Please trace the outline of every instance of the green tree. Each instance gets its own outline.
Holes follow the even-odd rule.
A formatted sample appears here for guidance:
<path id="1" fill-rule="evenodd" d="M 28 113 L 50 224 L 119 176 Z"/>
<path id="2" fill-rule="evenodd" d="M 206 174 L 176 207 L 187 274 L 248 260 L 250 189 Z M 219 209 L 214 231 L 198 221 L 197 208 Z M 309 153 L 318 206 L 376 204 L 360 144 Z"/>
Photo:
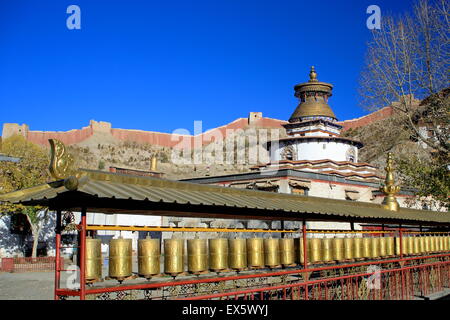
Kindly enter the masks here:
<path id="1" fill-rule="evenodd" d="M 48 169 L 49 159 L 47 152 L 41 147 L 30 142 L 20 135 L 15 135 L 4 140 L 1 147 L 1 153 L 14 157 L 20 158 L 19 163 L 11 162 L 0 162 L 0 193 L 5 193 L 38 185 L 46 182 L 50 180 Z M 33 242 L 32 257 L 35 258 L 37 254 L 37 248 L 39 236 L 43 223 L 47 216 L 47 209 L 37 206 L 27 206 L 5 203 L 0 202 L 0 214 L 14 214 L 21 213 L 25 214 L 30 225 L 33 238 Z"/>

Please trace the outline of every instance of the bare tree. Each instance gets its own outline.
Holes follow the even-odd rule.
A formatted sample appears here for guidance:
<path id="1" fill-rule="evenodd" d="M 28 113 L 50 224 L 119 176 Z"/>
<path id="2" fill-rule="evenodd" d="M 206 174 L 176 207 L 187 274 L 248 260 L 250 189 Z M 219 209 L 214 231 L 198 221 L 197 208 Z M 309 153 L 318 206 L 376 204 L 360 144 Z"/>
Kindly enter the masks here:
<path id="1" fill-rule="evenodd" d="M 408 136 L 428 147 L 424 149 L 426 156 L 421 158 L 418 154 L 399 154 L 397 158 L 399 173 L 404 185 L 416 189 L 418 197 L 439 207 L 443 205 L 450 209 L 449 140 L 450 106 L 449 69 L 449 35 L 450 25 L 449 21 L 450 3 L 446 0 L 419 0 L 410 13 L 399 16 L 383 16 L 380 30 L 372 30 L 372 38 L 368 45 L 365 66 L 360 77 L 360 94 L 362 107 L 371 111 L 387 106 L 392 106 L 400 127 L 395 130 L 404 132 Z"/>
<path id="2" fill-rule="evenodd" d="M 438 114 L 436 126 L 447 125 L 441 116 L 448 116 L 448 100 L 445 95 L 437 94 L 449 86 L 449 34 L 450 26 L 449 19 L 450 3 L 446 0 L 438 0 L 432 1 L 422 0 L 414 6 L 412 13 L 408 13 L 398 17 L 388 16 L 383 16 L 381 30 L 372 30 L 372 39 L 368 44 L 365 67 L 361 74 L 360 85 L 361 106 L 371 111 L 390 105 L 402 116 L 406 127 L 416 139 L 421 141 L 433 150 L 448 154 L 448 130 L 435 130 L 435 136 L 430 136 L 419 129 L 418 115 L 424 116 L 423 112 L 427 109 L 430 120 L 433 113 Z M 430 96 L 435 96 L 428 102 L 433 102 L 434 106 L 424 105 L 420 106 L 417 99 L 421 100 Z"/>

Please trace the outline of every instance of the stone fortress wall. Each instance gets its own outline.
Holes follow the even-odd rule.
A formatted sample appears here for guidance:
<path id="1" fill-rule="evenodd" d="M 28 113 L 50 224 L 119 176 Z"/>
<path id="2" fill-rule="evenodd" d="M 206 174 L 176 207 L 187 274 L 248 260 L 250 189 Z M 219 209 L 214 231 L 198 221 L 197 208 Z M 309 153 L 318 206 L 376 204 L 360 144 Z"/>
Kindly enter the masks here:
<path id="1" fill-rule="evenodd" d="M 27 124 L 7 123 L 3 123 L 2 139 L 5 139 L 15 134 L 23 135 L 28 141 L 44 146 L 48 146 L 48 139 L 55 138 L 67 145 L 71 145 L 80 143 L 97 133 L 106 134 L 111 136 L 119 141 L 126 141 L 142 143 L 146 143 L 163 147 L 173 147 L 185 139 L 191 143 L 194 143 L 194 139 L 201 139 L 201 143 L 207 144 L 220 134 L 222 138 L 227 138 L 227 130 L 232 130 L 252 128 L 265 128 L 282 129 L 282 125 L 287 121 L 263 117 L 261 112 L 250 112 L 249 117 L 237 119 L 232 122 L 220 127 L 209 130 L 197 136 L 189 135 L 180 135 L 169 133 L 154 132 L 150 131 L 112 128 L 112 124 L 107 122 L 91 120 L 89 126 L 64 132 L 46 131 L 32 131 Z M 343 131 L 360 127 L 379 120 L 385 119 L 393 114 L 393 107 L 386 107 L 377 111 L 362 117 L 355 119 L 338 122 L 344 127 Z"/>

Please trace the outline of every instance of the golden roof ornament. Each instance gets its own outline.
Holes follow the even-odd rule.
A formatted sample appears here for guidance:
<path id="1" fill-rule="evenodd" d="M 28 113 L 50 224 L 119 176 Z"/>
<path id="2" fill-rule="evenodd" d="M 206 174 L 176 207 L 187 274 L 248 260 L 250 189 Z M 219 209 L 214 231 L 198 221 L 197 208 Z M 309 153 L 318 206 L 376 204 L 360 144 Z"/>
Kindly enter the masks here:
<path id="1" fill-rule="evenodd" d="M 311 66 L 311 69 L 309 74 L 310 78 L 309 82 L 318 82 L 317 78 L 317 74 L 315 70 L 315 67 L 313 66 Z"/>
<path id="2" fill-rule="evenodd" d="M 386 194 L 386 195 L 382 203 L 384 208 L 388 210 L 395 211 L 399 211 L 399 205 L 397 200 L 395 196 L 400 190 L 400 186 L 395 186 L 394 171 L 393 164 L 394 162 L 393 157 L 393 153 L 389 151 L 387 159 L 387 164 L 385 168 L 386 172 L 385 185 L 379 189 Z"/>
<path id="3" fill-rule="evenodd" d="M 64 183 L 65 187 L 69 190 L 76 190 L 78 186 L 78 177 L 74 174 L 76 173 L 73 167 L 74 163 L 73 157 L 68 153 L 65 145 L 60 141 L 56 139 L 49 139 L 51 149 L 50 162 L 49 170 L 52 177 L 56 180 L 65 180 Z"/>
<path id="4" fill-rule="evenodd" d="M 156 172 L 157 168 L 157 157 L 155 153 L 153 156 L 152 154 L 151 160 L 151 164 L 150 171 L 155 172 Z"/>

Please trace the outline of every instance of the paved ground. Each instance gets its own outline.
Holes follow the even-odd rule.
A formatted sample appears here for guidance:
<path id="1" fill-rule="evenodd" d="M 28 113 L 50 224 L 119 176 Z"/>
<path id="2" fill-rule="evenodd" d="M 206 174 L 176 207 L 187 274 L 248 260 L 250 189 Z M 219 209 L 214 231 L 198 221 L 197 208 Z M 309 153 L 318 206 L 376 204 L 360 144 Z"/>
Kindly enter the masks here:
<path id="1" fill-rule="evenodd" d="M 12 273 L 0 272 L 0 300 L 32 300 L 36 299 L 41 300 L 53 300 L 54 272 L 39 272 L 17 273 Z"/>

